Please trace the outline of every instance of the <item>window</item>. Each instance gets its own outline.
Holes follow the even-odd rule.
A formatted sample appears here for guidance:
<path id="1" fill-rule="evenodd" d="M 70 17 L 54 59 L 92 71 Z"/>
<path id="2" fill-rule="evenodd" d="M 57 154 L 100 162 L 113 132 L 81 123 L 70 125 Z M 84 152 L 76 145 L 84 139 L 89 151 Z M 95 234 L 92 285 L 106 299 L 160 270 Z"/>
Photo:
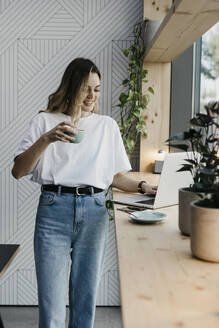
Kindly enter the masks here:
<path id="1" fill-rule="evenodd" d="M 219 96 L 219 23 L 217 23 L 208 31 L 202 36 L 202 40 L 201 63 L 201 70 L 200 93 L 200 111 L 204 113 L 204 105 L 211 101 L 218 100 Z"/>

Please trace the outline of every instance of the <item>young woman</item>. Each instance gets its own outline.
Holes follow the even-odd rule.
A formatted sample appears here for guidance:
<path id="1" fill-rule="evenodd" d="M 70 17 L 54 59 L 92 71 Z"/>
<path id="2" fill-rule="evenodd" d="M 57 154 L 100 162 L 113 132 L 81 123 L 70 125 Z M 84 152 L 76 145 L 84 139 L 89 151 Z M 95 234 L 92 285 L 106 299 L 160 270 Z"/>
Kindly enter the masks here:
<path id="1" fill-rule="evenodd" d="M 82 58 L 76 58 L 69 64 L 64 73 L 61 83 L 56 92 L 49 96 L 48 106 L 46 110 L 39 113 L 31 120 L 26 133 L 17 150 L 12 174 L 17 179 L 31 173 L 31 179 L 41 185 L 41 194 L 37 211 L 34 238 L 34 252 L 38 291 L 39 313 L 39 328 L 65 328 L 66 300 L 69 288 L 69 328 L 92 328 L 95 314 L 97 289 L 101 276 L 103 265 L 109 222 L 105 205 L 105 190 L 111 185 L 125 191 L 141 192 L 156 193 L 156 187 L 143 182 L 132 180 L 121 173 L 131 169 L 125 150 L 117 123 L 110 117 L 96 114 L 100 90 L 100 72 L 92 61 Z M 79 143 L 72 143 L 77 135 L 77 129 L 83 129 L 85 134 L 83 140 Z M 71 132 L 74 136 L 69 136 L 66 132 Z M 68 281 L 69 268 L 70 276 Z"/>

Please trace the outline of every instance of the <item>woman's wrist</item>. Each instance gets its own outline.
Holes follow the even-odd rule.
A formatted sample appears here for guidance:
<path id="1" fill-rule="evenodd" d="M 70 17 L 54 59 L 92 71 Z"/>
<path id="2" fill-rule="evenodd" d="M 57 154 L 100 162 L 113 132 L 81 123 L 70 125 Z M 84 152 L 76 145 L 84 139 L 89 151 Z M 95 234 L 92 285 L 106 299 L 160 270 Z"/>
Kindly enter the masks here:
<path id="1" fill-rule="evenodd" d="M 46 145 L 48 145 L 52 142 L 51 141 L 47 133 L 43 134 L 39 139 L 39 141 Z"/>
<path id="2" fill-rule="evenodd" d="M 148 183 L 144 180 L 142 182 L 141 180 L 138 184 L 138 191 L 139 193 L 144 194 L 145 192 L 144 188 L 143 190 L 143 185 Z"/>

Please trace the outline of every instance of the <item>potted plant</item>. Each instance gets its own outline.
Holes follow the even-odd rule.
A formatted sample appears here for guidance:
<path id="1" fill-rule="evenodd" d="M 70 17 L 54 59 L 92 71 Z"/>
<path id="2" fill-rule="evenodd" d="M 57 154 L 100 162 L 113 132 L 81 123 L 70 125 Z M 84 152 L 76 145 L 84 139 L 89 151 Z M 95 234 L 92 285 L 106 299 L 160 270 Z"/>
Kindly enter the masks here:
<path id="1" fill-rule="evenodd" d="M 179 190 L 179 228 L 181 233 L 189 236 L 191 231 L 191 216 L 190 204 L 191 202 L 199 199 L 208 193 L 214 192 L 215 181 L 217 181 L 218 171 L 218 160 L 217 156 L 218 146 L 218 139 L 217 135 L 218 131 L 218 102 L 212 102 L 205 106 L 206 114 L 198 113 L 190 120 L 190 126 L 189 130 L 170 137 L 167 141 L 169 145 L 187 152 L 187 154 L 192 154 L 185 159 L 185 164 L 177 171 L 190 171 L 194 181 L 192 185 L 188 186 L 188 188 L 183 188 Z"/>
<path id="2" fill-rule="evenodd" d="M 202 149 L 202 160 L 204 167 L 200 173 L 202 180 L 203 188 L 205 196 L 200 200 L 191 202 L 191 250 L 193 255 L 201 259 L 214 262 L 219 262 L 219 101 L 206 106 L 207 113 L 206 120 L 206 143 Z M 196 124 L 202 124 L 199 120 Z"/>

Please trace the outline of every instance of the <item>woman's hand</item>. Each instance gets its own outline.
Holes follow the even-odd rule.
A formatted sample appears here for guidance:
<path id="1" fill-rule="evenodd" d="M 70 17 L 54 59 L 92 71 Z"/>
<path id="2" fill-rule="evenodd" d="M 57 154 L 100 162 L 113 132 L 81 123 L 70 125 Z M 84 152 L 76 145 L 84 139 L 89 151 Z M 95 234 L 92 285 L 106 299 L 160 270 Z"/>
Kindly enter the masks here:
<path id="1" fill-rule="evenodd" d="M 142 183 L 142 191 L 143 189 L 144 193 L 149 194 L 156 194 L 157 190 L 157 186 L 148 184 L 146 183 Z"/>
<path id="2" fill-rule="evenodd" d="M 51 143 L 57 141 L 61 141 L 67 143 L 68 143 L 75 140 L 75 138 L 70 136 L 66 134 L 66 132 L 73 133 L 71 134 L 77 135 L 77 131 L 72 123 L 63 121 L 65 122 L 62 122 L 58 124 L 58 125 L 43 135 L 44 139 L 48 142 Z"/>

